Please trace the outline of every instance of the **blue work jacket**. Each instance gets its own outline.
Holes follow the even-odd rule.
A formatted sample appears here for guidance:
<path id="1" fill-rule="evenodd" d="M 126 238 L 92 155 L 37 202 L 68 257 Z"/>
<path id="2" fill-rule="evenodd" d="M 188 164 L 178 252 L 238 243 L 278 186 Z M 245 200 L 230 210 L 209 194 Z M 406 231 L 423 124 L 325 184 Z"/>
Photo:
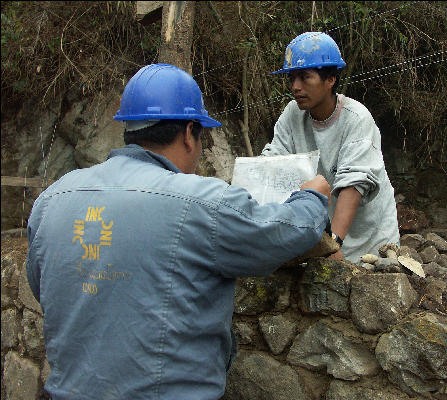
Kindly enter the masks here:
<path id="1" fill-rule="evenodd" d="M 234 343 L 230 333 L 236 277 L 268 275 L 286 261 L 312 248 L 321 238 L 328 219 L 326 197 L 312 190 L 295 192 L 286 203 L 260 206 L 247 191 L 218 179 L 183 173 L 166 158 L 135 145 L 112 151 L 107 161 L 89 168 L 72 171 L 45 190 L 35 202 L 28 224 L 29 247 L 27 269 L 29 284 L 44 313 L 44 333 L 47 356 L 51 369 L 45 388 L 54 400 L 65 399 L 161 399 L 184 400 L 217 399 L 223 395 Z"/>

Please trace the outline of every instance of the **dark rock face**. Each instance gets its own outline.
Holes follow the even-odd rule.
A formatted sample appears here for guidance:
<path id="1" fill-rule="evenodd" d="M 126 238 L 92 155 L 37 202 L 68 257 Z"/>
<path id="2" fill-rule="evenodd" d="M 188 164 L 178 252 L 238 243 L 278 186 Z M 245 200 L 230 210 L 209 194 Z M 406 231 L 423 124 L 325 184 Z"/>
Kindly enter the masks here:
<path id="1" fill-rule="evenodd" d="M 388 333 L 381 336 L 375 350 L 376 356 L 382 368 L 389 373 L 389 378 L 403 390 L 410 395 L 427 392 L 434 392 L 444 388 L 447 377 L 447 318 L 424 312 L 410 315 L 407 320 L 397 325 Z"/>

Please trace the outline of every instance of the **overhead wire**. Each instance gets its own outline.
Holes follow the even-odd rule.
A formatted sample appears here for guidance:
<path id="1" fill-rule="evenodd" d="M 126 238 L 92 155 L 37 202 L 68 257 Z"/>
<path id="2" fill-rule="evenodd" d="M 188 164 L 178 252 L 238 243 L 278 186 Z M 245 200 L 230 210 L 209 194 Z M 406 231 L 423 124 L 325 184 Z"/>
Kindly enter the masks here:
<path id="1" fill-rule="evenodd" d="M 217 117 L 222 115 L 226 115 L 234 113 L 241 111 L 245 109 L 245 107 L 249 108 L 253 108 L 255 106 L 261 106 L 261 105 L 274 103 L 289 97 L 288 93 L 283 95 L 273 96 L 267 99 L 241 106 L 235 107 L 229 110 L 223 111 L 209 115 L 212 117 Z M 354 81 L 348 82 L 347 85 L 350 85 L 370 80 L 387 76 L 395 73 L 404 72 L 409 70 L 413 68 L 416 69 L 425 66 L 447 61 L 443 56 L 442 58 L 428 63 L 417 65 L 410 65 L 406 68 L 388 72 L 383 74 L 379 74 Z M 385 67 L 373 70 L 360 74 L 355 75 L 350 78 L 366 75 L 399 66 L 412 63 L 430 57 L 447 53 L 447 51 L 443 51 L 429 55 L 422 56 L 409 60 Z"/>
<path id="2" fill-rule="evenodd" d="M 418 1 L 411 1 L 413 2 L 406 3 L 395 8 L 378 13 L 374 15 L 365 17 L 330 29 L 323 32 L 323 33 L 327 33 L 335 31 L 343 28 L 349 26 L 353 25 L 368 19 L 371 19 L 382 16 L 385 14 L 391 13 L 397 10 L 407 7 L 416 3 L 421 3 Z M 235 61 L 216 67 L 210 69 L 193 75 L 194 78 L 199 76 L 204 75 L 229 66 L 234 64 L 238 64 L 242 62 L 245 58 Z M 263 54 L 271 50 L 265 50 L 258 53 Z M 255 57 L 258 55 L 254 55 L 247 58 L 250 59 Z"/>

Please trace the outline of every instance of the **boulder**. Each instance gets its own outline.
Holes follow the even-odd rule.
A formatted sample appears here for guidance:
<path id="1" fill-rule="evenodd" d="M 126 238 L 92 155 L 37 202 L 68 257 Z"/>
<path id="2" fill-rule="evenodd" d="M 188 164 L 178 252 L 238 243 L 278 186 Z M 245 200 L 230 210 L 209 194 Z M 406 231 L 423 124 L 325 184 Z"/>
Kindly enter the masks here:
<path id="1" fill-rule="evenodd" d="M 373 274 L 356 276 L 351 279 L 351 286 L 350 305 L 353 322 L 360 331 L 373 334 L 385 331 L 390 328 L 405 316 L 410 308 L 417 298 L 417 293 L 411 286 L 406 275 L 399 273 L 394 274 Z"/>
<path id="2" fill-rule="evenodd" d="M 259 318 L 259 325 L 262 333 L 272 353 L 276 355 L 281 353 L 284 349 L 291 341 L 295 335 L 296 331 L 296 323 L 288 319 L 282 315 L 266 315 Z"/>
<path id="3" fill-rule="evenodd" d="M 379 370 L 377 361 L 365 345 L 353 340 L 341 330 L 336 329 L 329 321 L 325 319 L 317 322 L 296 337 L 288 354 L 287 360 L 290 364 L 300 366 L 310 370 L 326 372 L 336 378 L 351 381 L 360 379 L 363 376 L 371 376 L 376 374 Z"/>
<path id="4" fill-rule="evenodd" d="M 445 381 L 447 377 L 447 319 L 428 312 L 411 314 L 406 320 L 393 327 L 390 333 L 383 334 L 380 338 L 375 351 L 377 359 L 382 367 L 389 375 L 389 379 L 404 391 L 412 396 L 418 393 L 434 392 L 445 389 Z"/>
<path id="5" fill-rule="evenodd" d="M 349 317 L 349 301 L 350 281 L 353 276 L 363 273 L 358 267 L 348 262 L 318 258 L 309 261 L 302 277 L 299 283 L 299 306 L 304 312 L 330 314 L 345 317 Z"/>
<path id="6" fill-rule="evenodd" d="M 3 379 L 8 400 L 23 400 L 25 399 L 32 400 L 37 398 L 39 391 L 39 380 L 40 372 L 39 367 L 29 360 L 22 358 L 14 351 L 11 351 L 6 354 L 5 359 L 3 375 Z"/>
<path id="7" fill-rule="evenodd" d="M 310 398 L 303 385 L 300 377 L 294 369 L 277 361 L 272 357 L 267 354 L 260 352 L 250 352 L 241 350 L 238 355 L 233 365 L 227 378 L 226 392 L 222 400 L 233 400 L 237 399 L 244 400 L 307 400 Z"/>

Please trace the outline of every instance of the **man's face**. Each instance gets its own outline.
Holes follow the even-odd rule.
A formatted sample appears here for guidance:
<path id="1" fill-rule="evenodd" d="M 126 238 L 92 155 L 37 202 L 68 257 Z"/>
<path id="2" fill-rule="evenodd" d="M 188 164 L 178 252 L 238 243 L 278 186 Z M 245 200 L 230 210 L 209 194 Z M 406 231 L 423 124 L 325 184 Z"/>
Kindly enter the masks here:
<path id="1" fill-rule="evenodd" d="M 336 79 L 331 77 L 323 81 L 314 69 L 301 69 L 291 71 L 289 75 L 292 95 L 294 96 L 298 106 L 301 110 L 313 110 L 331 98 L 332 92 L 332 86 Z"/>

